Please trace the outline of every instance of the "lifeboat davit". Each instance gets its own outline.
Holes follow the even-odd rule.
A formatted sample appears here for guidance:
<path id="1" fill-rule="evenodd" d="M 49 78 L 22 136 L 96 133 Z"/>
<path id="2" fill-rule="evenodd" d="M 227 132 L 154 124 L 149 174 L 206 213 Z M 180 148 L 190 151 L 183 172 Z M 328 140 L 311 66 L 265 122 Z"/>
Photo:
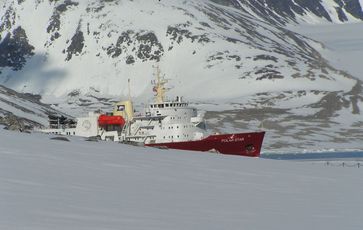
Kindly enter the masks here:
<path id="1" fill-rule="evenodd" d="M 124 126 L 126 122 L 124 118 L 121 116 L 114 116 L 104 115 L 100 115 L 98 119 L 98 122 L 99 126 L 115 125 Z"/>

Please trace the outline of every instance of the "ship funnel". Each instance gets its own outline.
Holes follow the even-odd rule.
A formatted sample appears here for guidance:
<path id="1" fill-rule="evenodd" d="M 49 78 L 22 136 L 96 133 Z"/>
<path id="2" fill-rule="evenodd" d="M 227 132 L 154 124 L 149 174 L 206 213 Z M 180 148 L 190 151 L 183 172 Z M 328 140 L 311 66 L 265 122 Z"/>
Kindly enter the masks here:
<path id="1" fill-rule="evenodd" d="M 113 115 L 116 116 L 122 116 L 125 120 L 130 121 L 133 119 L 134 115 L 133 104 L 131 100 L 126 100 L 128 101 L 123 101 L 116 103 L 113 111 Z"/>
<path id="2" fill-rule="evenodd" d="M 126 121 L 130 121 L 133 119 L 134 115 L 134 111 L 133 104 L 131 98 L 131 94 L 130 79 L 128 79 L 128 100 L 124 101 L 121 101 L 115 104 L 113 112 L 114 117 L 115 116 L 122 116 Z"/>

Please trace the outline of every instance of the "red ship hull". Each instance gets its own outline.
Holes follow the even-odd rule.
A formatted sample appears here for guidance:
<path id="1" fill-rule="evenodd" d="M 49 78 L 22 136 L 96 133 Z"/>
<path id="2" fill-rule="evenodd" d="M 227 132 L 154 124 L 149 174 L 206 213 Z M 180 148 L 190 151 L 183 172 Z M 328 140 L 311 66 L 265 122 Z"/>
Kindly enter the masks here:
<path id="1" fill-rule="evenodd" d="M 166 148 L 183 150 L 200 151 L 215 151 L 224 154 L 245 156 L 254 157 L 259 157 L 265 132 L 254 132 L 252 133 L 221 134 L 211 135 L 205 138 L 200 140 L 181 142 L 158 143 L 150 144 L 146 144 L 146 146 L 155 147 L 161 147 Z"/>

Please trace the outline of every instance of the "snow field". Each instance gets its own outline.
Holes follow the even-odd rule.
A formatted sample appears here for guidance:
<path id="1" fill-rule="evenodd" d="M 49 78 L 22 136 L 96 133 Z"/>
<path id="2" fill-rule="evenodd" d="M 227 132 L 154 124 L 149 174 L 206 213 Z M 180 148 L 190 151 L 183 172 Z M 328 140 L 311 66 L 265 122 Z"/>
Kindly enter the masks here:
<path id="1" fill-rule="evenodd" d="M 297 229 L 363 229 L 361 215 L 363 211 L 363 201 L 360 196 L 363 186 L 363 170 L 356 168 L 328 167 L 308 162 L 279 161 L 228 156 L 209 153 L 192 152 L 135 147 L 120 144 L 103 142 L 96 143 L 74 138 L 69 142 L 50 140 L 48 135 L 34 134 L 21 134 L 0 130 L 0 229 L 7 229 L 121 229 Z"/>

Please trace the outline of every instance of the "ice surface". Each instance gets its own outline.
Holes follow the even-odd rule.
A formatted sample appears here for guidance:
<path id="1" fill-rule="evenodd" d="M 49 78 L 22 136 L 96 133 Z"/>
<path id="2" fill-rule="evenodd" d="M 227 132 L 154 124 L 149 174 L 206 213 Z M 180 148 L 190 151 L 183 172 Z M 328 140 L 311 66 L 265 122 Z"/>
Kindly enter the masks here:
<path id="1" fill-rule="evenodd" d="M 50 140 L 48 135 L 14 133 L 0 129 L 0 229 L 24 229 L 31 230 L 54 229 L 206 229 L 268 229 L 272 230 L 327 229 L 363 229 L 362 215 L 363 211 L 363 201 L 360 196 L 363 189 L 363 168 L 328 167 L 323 164 L 315 164 L 308 162 L 279 161 L 228 156 L 209 153 L 151 149 L 104 142 L 88 142 L 75 138 L 68 142 Z"/>

